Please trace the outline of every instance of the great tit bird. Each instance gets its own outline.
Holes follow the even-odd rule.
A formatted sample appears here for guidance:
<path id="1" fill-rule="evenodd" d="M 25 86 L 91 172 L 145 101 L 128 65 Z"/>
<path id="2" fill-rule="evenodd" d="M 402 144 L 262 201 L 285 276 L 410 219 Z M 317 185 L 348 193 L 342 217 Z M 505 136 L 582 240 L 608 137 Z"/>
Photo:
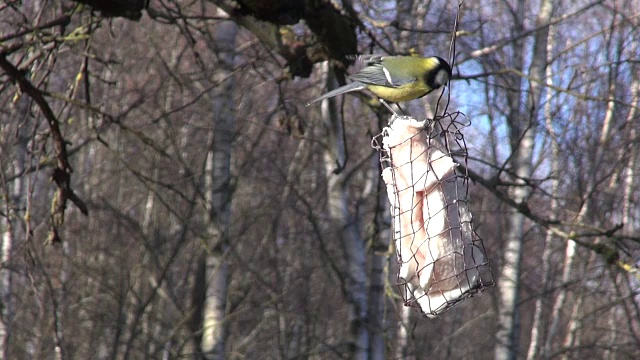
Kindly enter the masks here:
<path id="1" fill-rule="evenodd" d="M 367 89 L 380 98 L 387 101 L 396 103 L 416 99 L 424 96 L 446 84 L 452 75 L 452 70 L 449 64 L 443 59 L 439 57 L 395 56 L 366 55 L 359 58 L 366 65 L 358 72 L 349 76 L 351 83 L 331 91 L 308 103 L 307 106 L 324 99 L 349 92 Z"/>

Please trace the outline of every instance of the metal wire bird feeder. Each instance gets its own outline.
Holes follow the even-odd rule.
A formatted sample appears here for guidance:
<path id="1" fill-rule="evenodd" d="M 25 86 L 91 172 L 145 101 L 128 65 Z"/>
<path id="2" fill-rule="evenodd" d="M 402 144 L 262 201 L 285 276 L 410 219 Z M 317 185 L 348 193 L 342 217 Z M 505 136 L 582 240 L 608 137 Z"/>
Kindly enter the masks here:
<path id="1" fill-rule="evenodd" d="M 460 111 L 421 121 L 405 116 L 393 116 L 388 127 L 379 135 L 374 138 L 373 146 L 379 150 L 383 178 L 387 187 L 393 227 L 393 238 L 396 248 L 399 270 L 398 285 L 406 306 L 411 306 L 426 316 L 435 317 L 464 300 L 494 284 L 493 277 L 482 240 L 474 229 L 469 197 L 469 178 L 465 166 L 459 166 L 458 160 L 466 165 L 468 152 L 461 129 L 467 126 L 466 118 Z"/>

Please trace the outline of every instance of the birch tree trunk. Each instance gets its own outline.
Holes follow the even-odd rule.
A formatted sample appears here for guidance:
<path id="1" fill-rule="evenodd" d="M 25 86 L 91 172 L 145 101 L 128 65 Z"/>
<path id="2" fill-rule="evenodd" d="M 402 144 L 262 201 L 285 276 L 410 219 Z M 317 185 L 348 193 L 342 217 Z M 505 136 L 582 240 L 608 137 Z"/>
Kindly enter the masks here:
<path id="1" fill-rule="evenodd" d="M 196 289 L 204 289 L 201 306 L 202 326 L 202 334 L 200 344 L 203 357 L 207 359 L 224 359 L 226 330 L 224 322 L 228 284 L 228 269 L 224 257 L 228 249 L 231 201 L 231 190 L 230 186 L 231 174 L 231 155 L 233 136 L 234 119 L 233 102 L 234 80 L 231 75 L 234 67 L 235 46 L 238 29 L 236 24 L 230 21 L 223 21 L 218 24 L 213 32 L 215 50 L 220 59 L 212 81 L 219 81 L 221 85 L 213 89 L 211 94 L 212 108 L 212 129 L 210 135 L 205 170 L 205 189 L 210 237 L 199 261 Z"/>
<path id="2" fill-rule="evenodd" d="M 395 357 L 397 359 L 403 359 L 410 360 L 415 358 L 408 355 L 409 341 L 409 330 L 412 309 L 409 307 L 401 305 L 400 310 L 400 314 L 397 327 L 398 327 L 397 333 Z"/>
<path id="3" fill-rule="evenodd" d="M 505 247 L 501 273 L 498 280 L 499 288 L 499 301 L 497 342 L 495 350 L 495 360 L 515 359 L 518 353 L 519 345 L 520 322 L 519 317 L 519 302 L 520 276 L 522 253 L 522 245 L 525 223 L 525 216 L 515 210 L 511 210 L 507 220 L 508 236 Z M 516 177 L 515 182 L 522 185 L 513 189 L 512 198 L 517 203 L 525 203 L 530 195 L 531 190 L 523 180 L 531 177 L 535 135 L 535 116 L 541 92 L 540 83 L 533 81 L 529 82 L 529 94 L 525 110 L 520 104 L 522 85 L 522 78 L 513 80 L 513 91 L 508 94 L 510 110 L 510 115 L 508 120 L 510 144 L 512 153 L 511 164 Z M 548 28 L 544 28 L 536 32 L 532 57 L 532 61 L 529 73 L 533 79 L 543 79 L 545 73 L 547 46 Z M 553 6 L 552 0 L 543 0 L 536 21 L 537 27 L 548 23 L 551 17 Z M 517 3 L 515 23 L 517 34 L 522 34 L 526 3 L 522 0 Z M 522 42 L 516 41 L 514 45 L 514 65 L 524 69 L 524 59 L 522 54 L 526 48 Z"/>
<path id="4" fill-rule="evenodd" d="M 0 354 L 2 358 L 8 358 L 8 348 L 11 332 L 11 325 L 14 314 L 11 292 L 12 286 L 11 287 L 12 280 L 11 271 L 3 264 L 9 264 L 11 257 L 14 242 L 13 225 L 11 221 L 12 213 L 10 201 L 6 201 L 2 210 L 7 216 L 0 221 L 0 229 L 1 233 L 0 244 L 0 263 L 4 265 L 0 269 L 0 307 L 2 310 L 0 325 Z M 10 198 L 14 194 L 10 194 L 7 188 L 3 197 Z M 14 181 L 14 185 L 19 184 L 21 179 L 17 177 Z"/>
<path id="5" fill-rule="evenodd" d="M 326 132 L 328 145 L 323 156 L 327 185 L 328 212 L 333 229 L 335 229 L 343 247 L 346 266 L 345 277 L 345 295 L 349 304 L 349 323 L 351 338 L 349 349 L 349 358 L 361 360 L 366 359 L 369 347 L 368 314 L 367 274 L 366 267 L 366 250 L 364 241 L 360 235 L 357 218 L 350 212 L 347 193 L 342 172 L 340 172 L 346 161 L 346 148 L 343 123 L 337 111 L 334 98 L 322 101 L 321 108 L 322 117 Z M 337 86 L 332 67 L 326 61 L 323 65 L 324 71 L 327 76 L 327 90 L 333 89 Z"/>
<path id="6" fill-rule="evenodd" d="M 614 96 L 616 88 L 615 80 L 611 79 L 609 86 L 609 98 L 602 126 L 601 135 L 595 151 L 595 168 L 604 161 L 605 152 L 611 136 L 616 105 L 614 100 Z M 564 349 L 575 346 L 580 340 L 578 336 L 581 324 L 580 319 L 580 313 L 585 294 L 581 294 L 573 304 L 571 314 L 569 321 L 569 328 L 563 342 Z M 576 223 L 581 223 L 587 219 L 591 214 L 592 200 L 590 196 L 598 185 L 597 171 L 591 171 L 587 181 L 586 191 L 584 193 L 583 204 L 575 220 Z M 564 308 L 564 303 L 567 296 L 567 291 L 566 287 L 562 287 L 552 311 L 553 317 L 553 321 L 549 331 L 545 348 L 547 357 L 550 354 L 552 342 L 556 336 L 560 310 Z M 572 265 L 576 252 L 576 242 L 569 240 L 567 246 L 567 252 L 563 274 L 563 283 L 566 284 L 571 280 L 572 272 Z M 591 263 L 595 257 L 595 253 L 592 252 L 586 264 Z M 568 353 L 564 352 L 562 359 L 568 359 Z M 614 65 L 611 65 L 611 73 L 615 73 Z"/>
<path id="7" fill-rule="evenodd" d="M 543 318 L 545 303 L 545 295 L 550 287 L 551 258 L 553 251 L 555 236 L 552 231 L 547 230 L 545 238 L 544 249 L 542 255 L 542 294 L 536 299 L 533 322 L 531 330 L 531 338 L 527 354 L 527 359 L 531 360 L 539 358 L 540 346 L 544 329 Z M 551 194 L 550 215 L 553 219 L 558 217 L 560 176 L 561 165 L 560 150 L 557 140 L 557 135 L 553 128 L 551 108 L 552 92 L 547 90 L 545 98 L 545 121 L 546 129 L 550 136 L 552 149 L 551 163 Z M 547 40 L 547 64 L 549 64 L 545 72 L 545 85 L 549 89 L 553 86 L 551 66 L 553 47 L 554 27 L 550 25 Z"/>
<path id="8" fill-rule="evenodd" d="M 603 121 L 599 140 L 595 149 L 595 153 L 593 169 L 597 169 L 599 164 L 603 164 L 606 147 L 610 139 L 614 120 L 615 104 L 614 98 L 615 90 L 615 80 L 610 79 L 607 107 Z M 560 314 L 561 310 L 564 309 L 567 296 L 567 290 L 566 286 L 561 286 L 552 308 L 551 313 L 551 321 L 545 343 L 543 356 L 549 356 L 552 350 L 553 342 L 556 338 L 558 330 Z M 591 170 L 588 175 L 585 188 L 583 192 L 582 205 L 579 212 L 574 221 L 578 224 L 586 220 L 590 214 L 593 200 L 590 196 L 598 185 L 597 171 Z M 568 284 L 573 275 L 573 265 L 576 255 L 577 245 L 573 240 L 568 240 L 566 245 L 565 256 L 563 267 L 562 284 Z M 579 313 L 579 309 L 582 303 L 582 298 L 579 298 L 573 305 L 573 309 L 571 313 L 570 328 L 565 339 L 564 344 L 573 344 L 576 332 L 576 323 Z M 611 65 L 611 73 L 616 73 L 615 69 L 612 68 L 616 65 Z M 593 257 L 593 253 L 589 256 Z"/>
<path id="9" fill-rule="evenodd" d="M 383 360 L 385 357 L 384 330 L 385 308 L 385 284 L 388 278 L 387 266 L 390 253 L 389 248 L 389 243 L 391 235 L 388 227 L 384 229 L 384 224 L 390 224 L 388 198 L 386 194 L 386 188 L 383 184 L 380 174 L 380 164 L 378 156 L 372 156 L 372 165 L 370 169 L 369 182 L 375 185 L 367 187 L 374 190 L 377 195 L 377 204 L 373 221 L 373 230 L 366 232 L 372 237 L 371 258 L 369 296 L 369 322 L 370 333 L 369 358 L 373 360 Z M 369 191 L 363 194 L 363 198 L 374 195 Z"/>
<path id="10" fill-rule="evenodd" d="M 628 159 L 626 167 L 626 174 L 624 177 L 624 195 L 623 200 L 622 221 L 625 227 L 624 231 L 626 235 L 634 234 L 638 227 L 636 223 L 634 223 L 632 213 L 632 200 L 635 187 L 634 186 L 634 179 L 636 172 L 638 154 L 638 150 L 636 146 L 631 146 L 629 149 L 630 153 Z M 632 99 L 631 104 L 638 104 L 640 100 L 640 80 L 636 80 L 631 84 Z M 627 119 L 627 124 L 631 125 L 635 118 L 637 107 L 630 107 Z M 630 126 L 629 137 L 631 143 L 637 138 L 637 131 L 635 126 Z"/>
<path id="11" fill-rule="evenodd" d="M 510 210 L 507 220 L 506 231 L 507 236 L 503 255 L 501 272 L 497 280 L 498 288 L 498 330 L 496 334 L 495 360 L 513 360 L 517 351 L 517 342 L 518 324 L 519 282 L 521 259 L 522 238 L 524 222 L 524 217 L 515 210 Z M 524 132 L 519 128 L 526 127 L 525 119 L 520 119 L 521 111 L 520 93 L 522 86 L 522 78 L 513 75 L 511 86 L 513 90 L 507 93 L 509 112 L 508 126 L 511 146 L 513 167 L 518 176 L 527 176 L 528 171 L 526 167 L 527 151 L 530 144 L 525 143 Z M 520 0 L 517 4 L 514 27 L 515 35 L 523 32 L 525 7 L 524 1 Z M 515 41 L 513 46 L 514 54 L 513 65 L 523 70 L 522 41 Z M 513 193 L 514 201 L 521 203 L 527 195 L 527 188 L 520 187 Z"/>
<path id="12" fill-rule="evenodd" d="M 12 183 L 8 183 L 3 172 L 2 175 L 2 195 L 4 206 L 0 211 L 6 215 L 0 219 L 0 311 L 3 311 L 0 315 L 0 358 L 9 359 L 9 344 L 11 337 L 11 329 L 13 320 L 15 316 L 15 304 L 12 296 L 13 270 L 11 270 L 12 255 L 20 227 L 16 223 L 21 216 L 15 212 L 27 205 L 21 203 L 25 196 L 25 189 L 23 185 L 24 178 L 20 176 L 15 178 Z M 26 135 L 18 132 L 16 141 L 14 159 L 11 165 L 1 164 L 0 168 L 11 168 L 12 174 L 21 174 L 25 168 L 27 148 L 29 139 Z M 21 109 L 15 112 L 27 118 L 28 111 L 26 99 L 22 99 L 17 105 Z M 11 158 L 6 154 L 0 152 L 3 162 Z M 7 127 L 6 131 L 11 131 L 13 127 Z"/>
<path id="13" fill-rule="evenodd" d="M 590 294 L 584 289 L 582 289 L 576 294 L 576 298 L 571 307 L 571 315 L 568 322 L 568 328 L 562 343 L 562 350 L 560 359 L 567 360 L 570 358 L 571 353 L 569 349 L 575 346 L 579 346 L 580 339 L 579 337 L 579 333 L 583 326 L 582 322 L 583 314 L 582 308 L 585 298 L 588 298 Z M 578 272 L 580 273 L 584 273 L 594 261 L 596 257 L 595 252 L 590 252 L 589 257 L 582 265 Z M 553 357 L 554 354 L 548 353 L 545 358 Z"/>

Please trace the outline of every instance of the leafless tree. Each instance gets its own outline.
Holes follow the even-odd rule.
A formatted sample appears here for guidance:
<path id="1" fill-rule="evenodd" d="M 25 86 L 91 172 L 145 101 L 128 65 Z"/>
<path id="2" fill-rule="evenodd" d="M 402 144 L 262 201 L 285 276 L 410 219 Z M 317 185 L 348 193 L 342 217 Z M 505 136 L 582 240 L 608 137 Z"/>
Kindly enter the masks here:
<path id="1" fill-rule="evenodd" d="M 640 354 L 640 307 L 638 303 L 638 138 L 640 9 L 636 1 L 496 1 L 455 4 L 445 1 L 250 1 L 67 1 L 5 2 L 0 5 L 0 249 L 0 342 L 2 358 L 113 359 L 144 358 L 479 358 L 637 358 Z M 457 15 L 454 78 L 447 90 L 451 95 L 450 109 L 462 110 L 472 123 L 463 133 L 470 152 L 471 197 L 477 231 L 484 238 L 498 286 L 429 321 L 403 306 L 396 288 L 396 260 L 389 236 L 390 223 L 378 155 L 369 143 L 389 118 L 368 93 L 340 97 L 315 108 L 303 106 L 322 91 L 345 82 L 353 53 L 418 54 L 448 56 Z M 431 116 L 430 97 L 402 105 L 411 115 Z"/>

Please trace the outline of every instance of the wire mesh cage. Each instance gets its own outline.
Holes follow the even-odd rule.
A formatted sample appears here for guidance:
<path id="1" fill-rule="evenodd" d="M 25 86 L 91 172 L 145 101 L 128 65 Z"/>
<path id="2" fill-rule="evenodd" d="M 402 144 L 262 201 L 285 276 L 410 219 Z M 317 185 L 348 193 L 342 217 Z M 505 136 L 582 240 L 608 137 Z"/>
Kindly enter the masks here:
<path id="1" fill-rule="evenodd" d="M 475 231 L 469 203 L 469 178 L 465 167 L 455 161 L 462 161 L 466 166 L 467 154 L 466 144 L 460 130 L 468 125 L 463 113 L 457 112 L 422 121 L 406 116 L 393 116 L 390 123 L 374 140 L 373 145 L 379 150 L 383 178 L 387 187 L 399 270 L 398 275 L 398 285 L 406 306 L 411 306 L 426 316 L 435 317 L 467 298 L 494 284 L 493 276 L 482 240 Z"/>

